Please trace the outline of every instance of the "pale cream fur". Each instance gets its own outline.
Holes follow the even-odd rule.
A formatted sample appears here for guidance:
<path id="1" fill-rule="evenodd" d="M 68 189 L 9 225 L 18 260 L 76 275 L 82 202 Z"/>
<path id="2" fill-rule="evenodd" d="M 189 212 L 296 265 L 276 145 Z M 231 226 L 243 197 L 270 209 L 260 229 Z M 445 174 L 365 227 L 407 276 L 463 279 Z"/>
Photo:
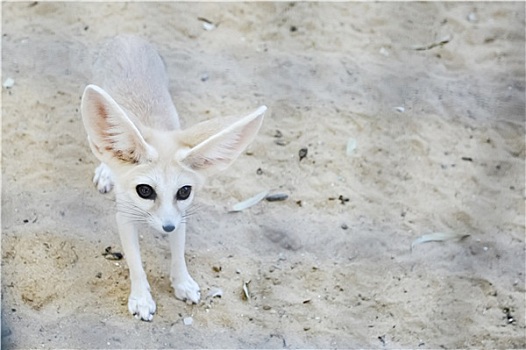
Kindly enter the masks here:
<path id="1" fill-rule="evenodd" d="M 117 211 L 116 217 L 122 245 L 130 271 L 131 289 L 128 305 L 129 311 L 137 317 L 147 321 L 151 321 L 156 308 L 142 264 L 137 229 L 138 224 L 147 223 L 159 231 L 169 234 L 172 254 L 171 279 L 176 298 L 195 303 L 199 302 L 200 296 L 199 286 L 188 273 L 184 256 L 185 234 L 185 215 L 192 202 L 195 191 L 202 185 L 206 177 L 229 166 L 255 137 L 261 125 L 267 107 L 263 106 L 242 118 L 215 119 L 203 122 L 181 131 L 180 123 L 168 89 L 168 80 L 163 61 L 152 45 L 142 39 L 132 36 L 119 36 L 106 43 L 95 62 L 93 82 L 97 85 L 87 85 L 83 95 L 81 105 L 82 117 L 92 151 L 101 162 L 95 173 L 94 182 L 101 193 L 105 193 L 115 188 Z M 139 195 L 139 186 L 153 191 L 154 197 L 143 198 Z M 191 190 L 186 198 L 184 192 L 189 186 Z"/>

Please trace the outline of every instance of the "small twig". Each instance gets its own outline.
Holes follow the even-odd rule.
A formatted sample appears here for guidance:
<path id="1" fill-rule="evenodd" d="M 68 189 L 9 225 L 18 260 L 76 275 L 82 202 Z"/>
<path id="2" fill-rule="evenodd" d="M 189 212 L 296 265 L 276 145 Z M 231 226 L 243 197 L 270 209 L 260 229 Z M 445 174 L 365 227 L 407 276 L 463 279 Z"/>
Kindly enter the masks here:
<path id="1" fill-rule="evenodd" d="M 452 40 L 449 36 L 445 38 L 438 42 L 432 43 L 426 46 L 419 46 L 414 48 L 414 50 L 419 51 L 430 50 L 436 47 L 441 46 L 442 46 L 448 43 Z"/>
<path id="2" fill-rule="evenodd" d="M 214 24 L 213 22 L 203 17 L 197 17 L 198 20 L 204 22 L 208 24 Z"/>

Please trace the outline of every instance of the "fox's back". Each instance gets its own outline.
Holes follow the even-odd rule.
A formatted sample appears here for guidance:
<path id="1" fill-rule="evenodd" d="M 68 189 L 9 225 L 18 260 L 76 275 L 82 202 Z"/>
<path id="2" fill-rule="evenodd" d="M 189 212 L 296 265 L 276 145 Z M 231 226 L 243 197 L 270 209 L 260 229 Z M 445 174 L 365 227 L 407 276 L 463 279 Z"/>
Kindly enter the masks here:
<path id="1" fill-rule="evenodd" d="M 105 44 L 101 49 L 94 65 L 93 73 L 93 83 L 103 88 L 125 111 L 131 120 L 139 126 L 144 125 L 155 129 L 168 130 L 180 128 L 178 117 L 168 89 L 169 82 L 164 63 L 155 48 L 143 39 L 134 36 L 122 35 L 114 38 Z"/>

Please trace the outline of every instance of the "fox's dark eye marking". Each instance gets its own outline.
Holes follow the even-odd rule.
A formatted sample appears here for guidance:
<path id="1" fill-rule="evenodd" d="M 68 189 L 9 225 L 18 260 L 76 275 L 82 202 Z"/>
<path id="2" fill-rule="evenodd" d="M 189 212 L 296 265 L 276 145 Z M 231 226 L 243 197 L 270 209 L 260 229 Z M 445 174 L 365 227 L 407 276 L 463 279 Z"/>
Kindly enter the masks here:
<path id="1" fill-rule="evenodd" d="M 137 193 L 140 197 L 144 199 L 155 200 L 156 196 L 156 193 L 154 189 L 149 185 L 143 184 L 139 184 L 136 188 Z"/>
<path id="2" fill-rule="evenodd" d="M 187 185 L 180 188 L 179 189 L 177 192 L 176 197 L 177 200 L 184 200 L 188 199 L 191 193 L 192 189 L 192 187 Z"/>

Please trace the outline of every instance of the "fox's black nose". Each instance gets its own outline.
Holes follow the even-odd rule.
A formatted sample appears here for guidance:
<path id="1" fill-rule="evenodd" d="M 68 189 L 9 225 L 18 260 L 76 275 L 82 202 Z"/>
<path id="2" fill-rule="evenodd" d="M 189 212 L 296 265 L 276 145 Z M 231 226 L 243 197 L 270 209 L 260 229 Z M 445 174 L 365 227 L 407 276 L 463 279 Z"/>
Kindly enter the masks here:
<path id="1" fill-rule="evenodd" d="M 166 224 L 168 225 L 163 225 L 162 227 L 165 232 L 172 232 L 175 228 L 175 226 L 171 224 Z"/>

